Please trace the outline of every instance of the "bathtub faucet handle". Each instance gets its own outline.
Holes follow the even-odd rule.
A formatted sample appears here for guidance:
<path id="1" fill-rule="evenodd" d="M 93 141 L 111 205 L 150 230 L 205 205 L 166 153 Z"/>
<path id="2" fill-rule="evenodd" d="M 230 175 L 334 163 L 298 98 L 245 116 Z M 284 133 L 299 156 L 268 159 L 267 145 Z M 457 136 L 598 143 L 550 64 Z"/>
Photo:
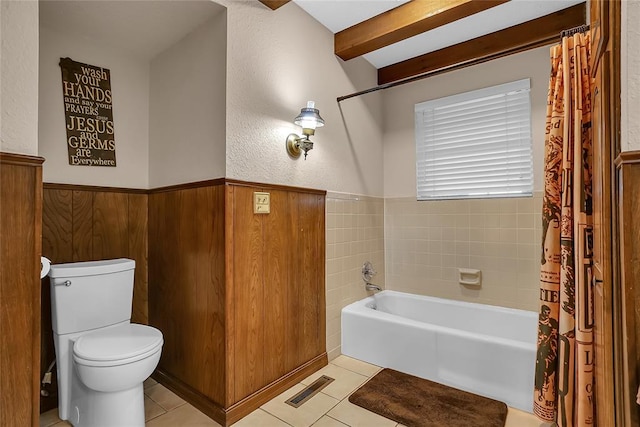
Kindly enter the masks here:
<path id="1" fill-rule="evenodd" d="M 362 278 L 365 283 L 365 289 L 368 291 L 381 291 L 380 287 L 371 283 L 370 282 L 372 278 L 376 273 L 372 266 L 371 262 L 366 261 L 362 268 Z"/>
<path id="2" fill-rule="evenodd" d="M 367 261 L 363 264 L 362 271 L 362 275 L 363 281 L 367 282 L 371 281 L 372 277 L 377 274 L 375 270 L 374 270 L 371 262 Z"/>

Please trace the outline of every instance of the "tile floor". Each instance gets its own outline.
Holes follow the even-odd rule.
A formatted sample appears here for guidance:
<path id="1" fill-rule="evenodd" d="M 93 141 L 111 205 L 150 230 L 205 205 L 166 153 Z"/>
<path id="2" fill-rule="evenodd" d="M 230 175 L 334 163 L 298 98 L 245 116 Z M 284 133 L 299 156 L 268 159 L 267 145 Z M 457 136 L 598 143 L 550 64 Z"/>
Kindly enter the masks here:
<path id="1" fill-rule="evenodd" d="M 342 355 L 330 362 L 328 366 L 310 376 L 234 424 L 234 427 L 324 427 L 404 427 L 395 422 L 368 411 L 350 403 L 347 397 L 382 368 Z M 145 381 L 145 411 L 147 427 L 177 427 L 181 426 L 206 427 L 218 427 L 219 425 L 153 379 Z M 283 403 L 321 375 L 326 375 L 336 379 L 297 409 Z M 533 415 L 510 408 L 507 416 L 506 427 L 542 427 L 550 424 L 539 422 Z M 41 414 L 40 427 L 62 427 L 71 425 L 57 417 L 57 409 Z"/>

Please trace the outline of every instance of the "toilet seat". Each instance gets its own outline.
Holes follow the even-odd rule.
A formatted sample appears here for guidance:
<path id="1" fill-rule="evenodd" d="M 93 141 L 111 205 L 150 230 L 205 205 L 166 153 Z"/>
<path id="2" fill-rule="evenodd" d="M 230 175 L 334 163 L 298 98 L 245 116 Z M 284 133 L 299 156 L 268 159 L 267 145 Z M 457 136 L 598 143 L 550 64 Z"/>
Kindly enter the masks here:
<path id="1" fill-rule="evenodd" d="M 128 364 L 148 357 L 161 350 L 163 343 L 163 334 L 157 329 L 149 326 L 136 324 L 126 324 L 82 335 L 73 345 L 73 357 L 76 362 L 86 366 L 107 367 Z"/>

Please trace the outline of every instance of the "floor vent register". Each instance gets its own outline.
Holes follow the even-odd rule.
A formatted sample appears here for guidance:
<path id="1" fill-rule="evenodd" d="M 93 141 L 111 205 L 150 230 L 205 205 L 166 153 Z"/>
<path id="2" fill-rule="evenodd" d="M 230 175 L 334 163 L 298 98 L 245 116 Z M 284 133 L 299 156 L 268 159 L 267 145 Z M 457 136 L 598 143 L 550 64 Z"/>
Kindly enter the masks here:
<path id="1" fill-rule="evenodd" d="M 325 387 L 335 380 L 329 376 L 322 375 L 318 379 L 288 400 L 287 399 L 286 403 L 293 407 L 297 408 L 307 401 L 312 397 L 319 392 Z"/>

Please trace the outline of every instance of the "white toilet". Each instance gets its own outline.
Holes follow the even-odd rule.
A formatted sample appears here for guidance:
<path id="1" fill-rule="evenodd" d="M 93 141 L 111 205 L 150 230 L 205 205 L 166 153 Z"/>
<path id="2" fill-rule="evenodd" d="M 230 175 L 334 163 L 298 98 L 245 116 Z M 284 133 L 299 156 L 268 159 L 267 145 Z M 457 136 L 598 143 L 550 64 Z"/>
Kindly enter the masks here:
<path id="1" fill-rule="evenodd" d="M 51 265 L 50 275 L 52 310 L 52 319 L 57 366 L 59 399 L 59 418 L 67 420 L 76 427 L 124 427 L 145 426 L 143 383 L 153 372 L 159 361 L 163 343 L 162 333 L 153 327 L 130 323 L 131 315 L 135 261 L 127 259 L 110 260 Z"/>

